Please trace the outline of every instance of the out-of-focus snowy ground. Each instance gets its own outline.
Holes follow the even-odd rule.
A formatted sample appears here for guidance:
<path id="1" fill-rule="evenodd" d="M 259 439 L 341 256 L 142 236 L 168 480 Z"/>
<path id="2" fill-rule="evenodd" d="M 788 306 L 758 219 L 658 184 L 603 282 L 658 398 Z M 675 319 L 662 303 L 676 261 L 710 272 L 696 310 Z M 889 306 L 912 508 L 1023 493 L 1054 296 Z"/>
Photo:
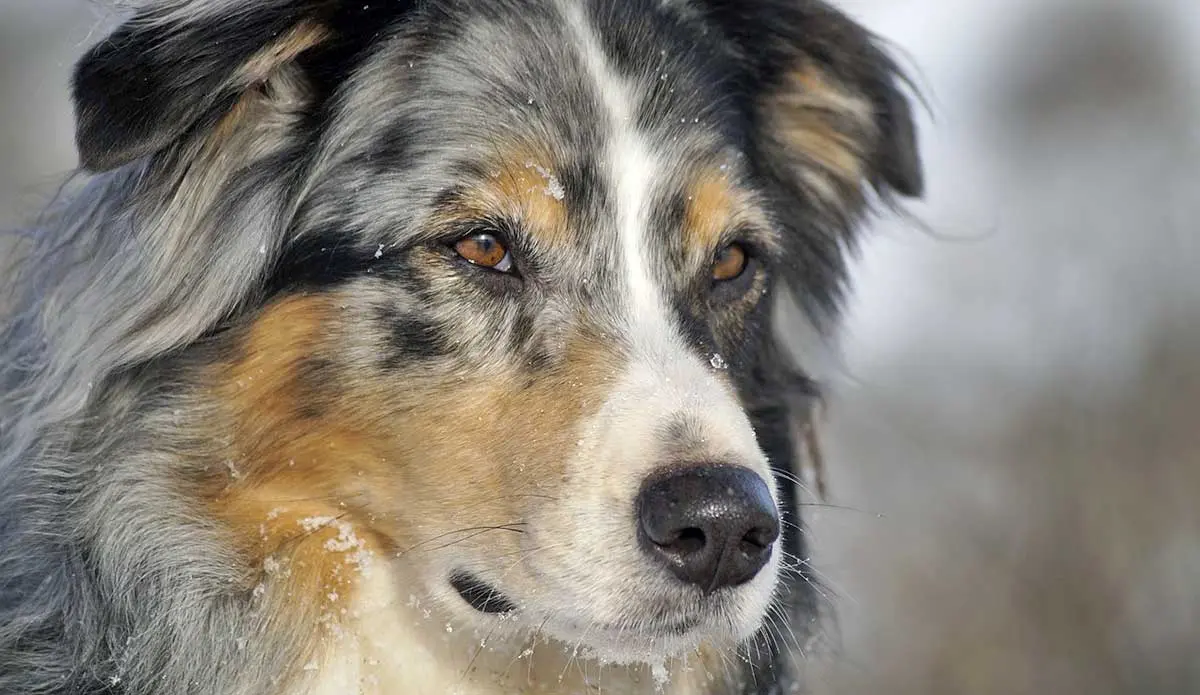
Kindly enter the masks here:
<path id="1" fill-rule="evenodd" d="M 857 290 L 834 364 L 827 370 L 834 392 L 825 439 L 833 501 L 852 509 L 813 508 L 816 559 L 840 608 L 841 653 L 811 662 L 816 690 L 857 695 L 1200 694 L 1200 6 L 1193 0 L 842 0 L 849 10 L 900 49 L 930 101 L 934 117 L 922 123 L 931 192 L 928 201 L 910 208 L 929 230 L 890 217 L 876 224 L 856 269 Z M 106 13 L 84 0 L 4 0 L 0 7 L 0 225 L 11 226 L 35 211 L 38 201 L 75 162 L 65 76 Z"/>

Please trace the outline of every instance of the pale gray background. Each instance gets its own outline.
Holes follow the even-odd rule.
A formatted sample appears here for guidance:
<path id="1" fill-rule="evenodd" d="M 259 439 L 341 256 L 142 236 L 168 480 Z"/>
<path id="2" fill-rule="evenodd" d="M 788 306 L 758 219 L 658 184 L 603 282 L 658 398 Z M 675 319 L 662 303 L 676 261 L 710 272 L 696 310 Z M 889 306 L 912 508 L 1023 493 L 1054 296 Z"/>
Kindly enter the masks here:
<path id="1" fill-rule="evenodd" d="M 852 509 L 814 509 L 818 562 L 840 606 L 842 653 L 812 660 L 821 691 L 852 694 L 1200 694 L 1200 241 L 1200 5 L 1194 0 L 843 0 L 842 5 L 901 48 L 935 109 L 922 124 L 931 184 L 930 200 L 911 209 L 928 229 L 892 218 L 877 224 L 856 268 L 858 291 L 829 376 L 836 390 L 824 436 L 834 500 Z M 12 227 L 36 212 L 40 201 L 75 163 L 66 80 L 72 59 L 94 40 L 110 11 L 81 0 L 0 0 L 0 226 Z"/>

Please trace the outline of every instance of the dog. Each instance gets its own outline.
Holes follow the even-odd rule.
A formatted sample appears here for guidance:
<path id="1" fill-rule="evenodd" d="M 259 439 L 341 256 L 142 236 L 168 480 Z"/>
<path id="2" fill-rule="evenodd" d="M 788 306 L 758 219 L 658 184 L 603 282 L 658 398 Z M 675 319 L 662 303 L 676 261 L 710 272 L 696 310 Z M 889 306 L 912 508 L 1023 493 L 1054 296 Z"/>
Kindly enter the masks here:
<path id="1" fill-rule="evenodd" d="M 0 694 L 21 695 L 659 693 L 698 695 L 793 692 L 802 686 L 797 651 L 822 610 L 807 564 L 799 488 L 803 425 L 819 389 L 781 339 L 777 307 L 791 297 L 818 331 L 832 327 L 847 290 L 847 264 L 864 219 L 881 204 L 921 196 L 923 183 L 908 81 L 876 37 L 828 4 L 805 0 L 149 0 L 79 60 L 72 77 L 81 173 L 25 236 L 24 259 L 5 281 L 13 306 L 3 328 L 0 491 Z"/>

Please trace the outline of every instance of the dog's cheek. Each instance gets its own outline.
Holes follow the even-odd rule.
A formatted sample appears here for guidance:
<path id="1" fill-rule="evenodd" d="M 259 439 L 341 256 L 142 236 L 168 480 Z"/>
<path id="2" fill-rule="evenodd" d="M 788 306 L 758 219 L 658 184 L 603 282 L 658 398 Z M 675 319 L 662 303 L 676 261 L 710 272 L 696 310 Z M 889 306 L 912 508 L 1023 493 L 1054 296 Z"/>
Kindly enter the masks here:
<path id="1" fill-rule="evenodd" d="M 350 387 L 341 399 L 343 418 L 360 428 L 387 464 L 387 478 L 371 481 L 371 494 L 395 525 L 388 534 L 412 543 L 425 543 L 438 534 L 451 534 L 446 540 L 469 556 L 484 560 L 513 552 L 516 533 L 484 533 L 473 539 L 457 539 L 461 529 L 523 525 L 534 510 L 558 499 L 566 461 L 576 445 L 579 422 L 602 401 L 606 375 L 614 372 L 615 356 L 601 344 L 587 337 L 564 338 L 552 358 L 532 367 L 507 340 L 494 340 L 486 352 L 448 326 L 433 327 L 424 314 L 386 313 L 386 322 L 348 332 L 353 346 L 343 352 L 343 362 L 372 351 L 369 345 L 386 345 L 396 362 L 388 366 L 377 359 L 360 375 L 342 380 Z"/>

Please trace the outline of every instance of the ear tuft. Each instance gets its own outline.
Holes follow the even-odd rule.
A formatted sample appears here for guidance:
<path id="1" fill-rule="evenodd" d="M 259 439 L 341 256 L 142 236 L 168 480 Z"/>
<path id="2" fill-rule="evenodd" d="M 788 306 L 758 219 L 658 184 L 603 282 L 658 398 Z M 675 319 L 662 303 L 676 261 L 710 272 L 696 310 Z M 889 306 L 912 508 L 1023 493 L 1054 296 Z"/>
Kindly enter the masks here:
<path id="1" fill-rule="evenodd" d="M 870 176 L 869 147 L 877 130 L 873 105 L 868 99 L 840 85 L 825 72 L 807 60 L 783 75 L 777 88 L 767 96 L 763 107 L 767 131 L 789 162 L 793 175 L 820 200 L 836 203 L 860 186 L 860 182 Z"/>
<path id="2" fill-rule="evenodd" d="M 807 57 L 800 57 L 794 67 L 784 71 L 775 88 L 767 95 L 763 108 L 767 132 L 783 150 L 795 175 L 807 189 L 819 199 L 838 204 L 861 197 L 863 184 L 870 184 L 882 195 L 895 194 L 912 197 L 921 196 L 924 187 L 922 166 L 919 158 L 916 131 L 908 101 L 897 88 L 892 75 L 880 75 L 881 80 L 857 81 L 837 74 Z"/>

